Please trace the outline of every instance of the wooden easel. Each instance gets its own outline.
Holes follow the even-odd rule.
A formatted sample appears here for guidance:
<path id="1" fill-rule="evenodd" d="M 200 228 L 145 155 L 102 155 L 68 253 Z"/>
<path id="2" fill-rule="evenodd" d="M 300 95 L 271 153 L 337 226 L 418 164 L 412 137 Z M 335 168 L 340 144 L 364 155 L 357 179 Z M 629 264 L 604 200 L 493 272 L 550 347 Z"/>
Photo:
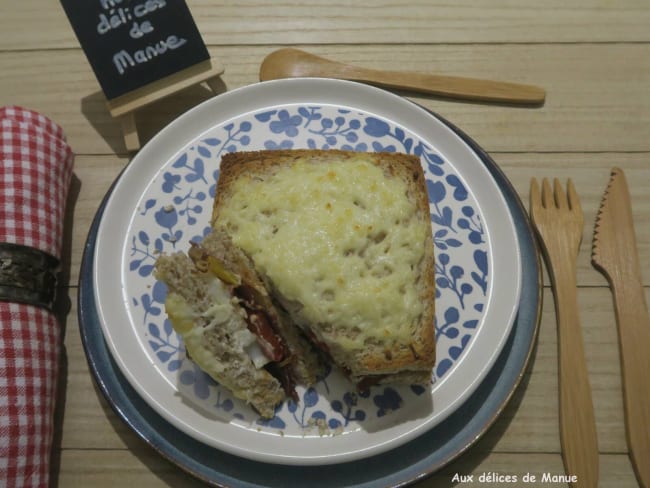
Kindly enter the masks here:
<path id="1" fill-rule="evenodd" d="M 120 120 L 126 147 L 128 151 L 136 151 L 141 147 L 135 119 L 135 111 L 147 105 L 186 88 L 205 82 L 216 95 L 218 88 L 217 78 L 224 72 L 223 66 L 217 61 L 210 59 L 180 71 L 113 99 L 107 102 L 111 116 Z"/>

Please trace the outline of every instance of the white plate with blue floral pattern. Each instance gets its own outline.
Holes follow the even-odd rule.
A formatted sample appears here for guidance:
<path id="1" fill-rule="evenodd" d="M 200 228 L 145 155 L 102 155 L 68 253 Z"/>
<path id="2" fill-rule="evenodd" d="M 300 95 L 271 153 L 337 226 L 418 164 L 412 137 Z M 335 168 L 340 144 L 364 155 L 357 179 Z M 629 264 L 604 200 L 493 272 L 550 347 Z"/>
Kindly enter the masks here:
<path id="1" fill-rule="evenodd" d="M 320 465 L 351 461 L 381 453 L 405 443 L 444 421 L 478 386 L 500 353 L 518 311 L 521 281 L 521 258 L 514 224 L 504 198 L 492 176 L 475 152 L 450 128 L 418 106 L 385 91 L 352 82 L 320 79 L 297 79 L 261 83 L 229 92 L 207 101 L 178 118 L 156 136 L 135 157 L 113 187 L 98 229 L 94 258 L 93 285 L 99 321 L 112 357 L 126 378 L 147 403 L 167 421 L 198 441 L 247 459 L 293 465 Z M 279 406 L 273 419 L 261 419 L 254 411 L 204 374 L 185 356 L 183 345 L 172 329 L 164 311 L 165 286 L 151 275 L 157 253 L 186 250 L 191 240 L 199 240 L 206 234 L 222 155 L 227 152 L 278 148 L 337 148 L 362 151 L 400 151 L 420 156 L 427 180 L 436 260 L 436 362 L 430 387 L 402 386 L 376 386 L 362 396 L 335 370 L 311 389 L 299 388 L 299 402 L 288 401 Z"/>

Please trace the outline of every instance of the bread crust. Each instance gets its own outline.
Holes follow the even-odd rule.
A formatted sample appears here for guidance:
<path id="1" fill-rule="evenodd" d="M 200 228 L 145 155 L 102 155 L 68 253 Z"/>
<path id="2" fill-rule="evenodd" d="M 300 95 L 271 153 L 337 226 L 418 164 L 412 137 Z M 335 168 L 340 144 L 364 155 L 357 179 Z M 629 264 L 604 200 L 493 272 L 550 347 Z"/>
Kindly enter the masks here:
<path id="1" fill-rule="evenodd" d="M 365 157 L 384 171 L 387 176 L 401 179 L 406 183 L 408 196 L 415 204 L 418 220 L 429 227 L 424 245 L 424 255 L 419 266 L 419 297 L 424 307 L 418 326 L 413 330 L 410 343 L 388 349 L 383 344 L 368 344 L 363 353 L 348 357 L 345 351 L 329 351 L 334 360 L 347 371 L 353 380 L 358 381 L 365 377 L 374 375 L 381 376 L 384 383 L 386 375 L 393 375 L 398 383 L 400 377 L 430 380 L 430 374 L 435 362 L 435 348 L 434 329 L 435 307 L 434 303 L 435 283 L 434 256 L 429 204 L 424 174 L 420 160 L 417 156 L 398 153 L 365 153 Z M 299 160 L 317 164 L 335 160 L 344 161 L 358 157 L 359 153 L 351 151 L 294 149 L 228 153 L 222 158 L 212 216 L 212 226 L 220 226 L 220 211 L 231 196 L 233 185 L 240 178 L 263 179 L 285 166 L 290 166 Z"/>

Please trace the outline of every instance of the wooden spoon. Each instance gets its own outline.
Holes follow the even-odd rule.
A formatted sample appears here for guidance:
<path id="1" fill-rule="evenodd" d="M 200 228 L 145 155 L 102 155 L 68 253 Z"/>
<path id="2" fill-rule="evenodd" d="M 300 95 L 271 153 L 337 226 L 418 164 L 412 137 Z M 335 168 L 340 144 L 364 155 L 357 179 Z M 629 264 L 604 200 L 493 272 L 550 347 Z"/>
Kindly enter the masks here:
<path id="1" fill-rule="evenodd" d="M 430 94 L 459 99 L 526 105 L 541 105 L 545 99 L 545 90 L 535 86 L 505 82 L 407 72 L 386 71 L 362 68 L 329 60 L 294 48 L 283 48 L 270 53 L 262 62 L 259 75 L 261 81 L 283 78 L 302 77 L 319 77 L 343 79 L 362 82 L 386 88 L 410 90 Z"/>

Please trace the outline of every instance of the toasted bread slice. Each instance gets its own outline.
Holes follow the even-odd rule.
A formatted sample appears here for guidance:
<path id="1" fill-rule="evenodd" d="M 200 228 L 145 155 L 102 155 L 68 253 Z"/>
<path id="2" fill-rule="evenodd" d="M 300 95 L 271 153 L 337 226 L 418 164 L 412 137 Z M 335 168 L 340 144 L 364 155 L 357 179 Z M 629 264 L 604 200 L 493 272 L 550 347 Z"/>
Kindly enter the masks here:
<path id="1" fill-rule="evenodd" d="M 434 323 L 434 259 L 428 195 L 420 160 L 416 156 L 392 153 L 362 153 L 334 150 L 272 150 L 226 154 L 222 159 L 211 224 L 223 228 L 251 259 L 275 299 L 279 301 L 291 317 L 323 351 L 357 383 L 363 385 L 385 382 L 428 383 L 435 360 Z"/>

